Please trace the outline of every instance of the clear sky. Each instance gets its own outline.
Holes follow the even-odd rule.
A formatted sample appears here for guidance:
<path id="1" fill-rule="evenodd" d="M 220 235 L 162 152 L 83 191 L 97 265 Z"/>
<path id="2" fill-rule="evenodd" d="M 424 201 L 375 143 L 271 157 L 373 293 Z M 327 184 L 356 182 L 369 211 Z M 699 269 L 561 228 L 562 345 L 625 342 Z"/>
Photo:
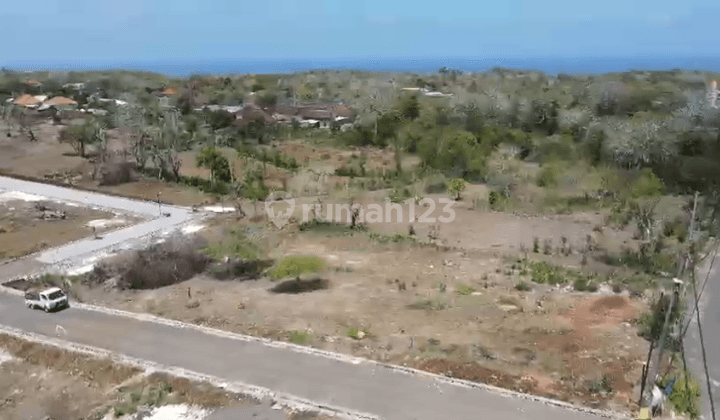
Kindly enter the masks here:
<path id="1" fill-rule="evenodd" d="M 720 56 L 720 0 L 681 1 L 647 0 L 546 1 L 536 0 L 461 1 L 389 0 L 346 1 L 340 0 L 106 0 L 44 0 L 34 2 L 3 0 L 0 9 L 4 38 L 0 52 L 0 65 L 12 63 L 76 63 L 146 61 L 321 59 L 350 58 L 492 57 L 528 57 L 669 56 Z"/>

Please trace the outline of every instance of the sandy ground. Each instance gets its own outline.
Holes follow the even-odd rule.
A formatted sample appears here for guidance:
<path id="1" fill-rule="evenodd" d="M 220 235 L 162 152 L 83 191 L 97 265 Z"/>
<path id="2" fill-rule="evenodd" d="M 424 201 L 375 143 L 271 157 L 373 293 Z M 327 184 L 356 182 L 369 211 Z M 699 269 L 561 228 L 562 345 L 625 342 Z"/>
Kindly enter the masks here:
<path id="1" fill-rule="evenodd" d="M 261 402 L 228 393 L 205 384 L 192 383 L 186 380 L 156 374 L 146 375 L 135 369 L 113 364 L 109 361 L 97 359 L 0 335 L 0 418 L 7 420 L 73 420 L 98 419 L 109 420 L 117 418 L 126 420 L 135 419 L 134 412 L 122 415 L 126 406 L 134 407 L 139 405 L 139 411 L 145 411 L 145 420 L 221 420 L 225 419 L 308 420 L 323 420 L 327 418 L 313 413 L 292 413 L 271 408 L 269 402 Z M 168 395 L 161 399 L 163 406 L 156 408 L 143 407 L 143 403 L 151 400 L 151 395 L 157 395 L 159 389 L 165 389 Z M 133 406 L 133 399 L 139 399 Z"/>
<path id="2" fill-rule="evenodd" d="M 134 224 L 141 220 L 136 217 L 115 214 L 67 204 L 40 200 L 41 197 L 25 196 L 15 197 L 12 192 L 0 193 L 0 261 L 7 259 L 16 258 L 75 240 L 92 236 L 94 227 L 97 234 L 124 227 Z M 65 212 L 65 219 L 48 218 L 56 212 Z M 46 211 L 39 210 L 38 205 L 47 207 Z"/>

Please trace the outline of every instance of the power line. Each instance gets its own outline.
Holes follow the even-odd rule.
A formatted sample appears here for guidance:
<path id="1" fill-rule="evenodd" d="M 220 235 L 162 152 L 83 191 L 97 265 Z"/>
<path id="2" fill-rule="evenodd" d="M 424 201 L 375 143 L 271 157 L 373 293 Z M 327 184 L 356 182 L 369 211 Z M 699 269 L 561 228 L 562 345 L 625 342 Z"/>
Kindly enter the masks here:
<path id="1" fill-rule="evenodd" d="M 696 287 L 695 282 L 695 274 L 694 276 L 695 267 L 693 267 L 692 282 L 695 299 L 695 313 L 697 320 L 699 335 L 702 353 L 708 393 L 709 398 L 711 406 L 711 411 L 713 420 L 716 420 L 715 409 L 713 400 L 711 383 L 707 364 L 706 353 L 705 349 L 703 336 L 700 319 L 700 315 L 698 305 L 698 296 Z"/>
<path id="2" fill-rule="evenodd" d="M 716 245 L 711 263 L 700 291 L 698 298 L 699 299 L 701 298 L 710 275 L 719 247 Z M 693 306 L 693 308 L 688 320 L 685 326 L 681 331 L 680 340 L 683 339 L 689 327 L 692 322 L 692 317 L 694 314 L 697 306 Z"/>

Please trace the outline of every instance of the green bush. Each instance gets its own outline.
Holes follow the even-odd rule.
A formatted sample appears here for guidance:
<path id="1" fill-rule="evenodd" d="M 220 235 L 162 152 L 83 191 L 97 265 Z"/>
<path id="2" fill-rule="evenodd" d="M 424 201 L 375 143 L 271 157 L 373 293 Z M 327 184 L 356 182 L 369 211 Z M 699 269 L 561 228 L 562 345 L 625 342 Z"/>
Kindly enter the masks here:
<path id="1" fill-rule="evenodd" d="M 687 414 L 691 419 L 695 419 L 699 418 L 700 412 L 700 398 L 701 396 L 698 383 L 691 378 L 682 377 L 674 384 L 673 389 L 669 397 L 670 401 L 678 414 Z M 668 377 L 663 380 L 661 384 L 666 387 L 669 382 L 670 378 Z"/>
<path id="2" fill-rule="evenodd" d="M 541 187 L 552 187 L 557 186 L 558 182 L 559 171 L 557 165 L 544 165 L 537 178 L 537 185 Z"/>
<path id="3" fill-rule="evenodd" d="M 576 291 L 583 292 L 590 292 L 592 293 L 597 291 L 598 287 L 595 283 L 590 281 L 586 276 L 580 276 L 573 282 L 573 286 Z"/>
<path id="4" fill-rule="evenodd" d="M 560 268 L 553 266 L 545 261 L 531 262 L 531 276 L 533 282 L 541 284 L 546 284 L 555 285 L 564 283 L 568 280 L 563 275 Z"/>
<path id="5" fill-rule="evenodd" d="M 631 195 L 636 198 L 645 197 L 657 197 L 663 195 L 665 187 L 662 181 L 656 176 L 652 170 L 648 169 L 643 169 L 635 180 L 631 186 Z"/>
<path id="6" fill-rule="evenodd" d="M 275 268 L 270 272 L 270 276 L 274 279 L 279 279 L 291 277 L 297 277 L 303 274 L 308 273 L 317 272 L 326 266 L 324 262 L 320 257 L 309 255 L 294 255 L 283 258 Z"/>

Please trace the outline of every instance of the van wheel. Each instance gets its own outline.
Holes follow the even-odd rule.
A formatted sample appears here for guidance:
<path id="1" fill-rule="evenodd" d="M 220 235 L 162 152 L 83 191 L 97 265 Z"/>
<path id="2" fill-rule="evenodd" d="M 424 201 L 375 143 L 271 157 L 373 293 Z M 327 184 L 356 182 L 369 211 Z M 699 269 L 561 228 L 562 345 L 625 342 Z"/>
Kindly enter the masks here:
<path id="1" fill-rule="evenodd" d="M 47 313 L 49 312 L 49 308 L 46 306 L 42 308 L 44 309 L 43 310 Z"/>

